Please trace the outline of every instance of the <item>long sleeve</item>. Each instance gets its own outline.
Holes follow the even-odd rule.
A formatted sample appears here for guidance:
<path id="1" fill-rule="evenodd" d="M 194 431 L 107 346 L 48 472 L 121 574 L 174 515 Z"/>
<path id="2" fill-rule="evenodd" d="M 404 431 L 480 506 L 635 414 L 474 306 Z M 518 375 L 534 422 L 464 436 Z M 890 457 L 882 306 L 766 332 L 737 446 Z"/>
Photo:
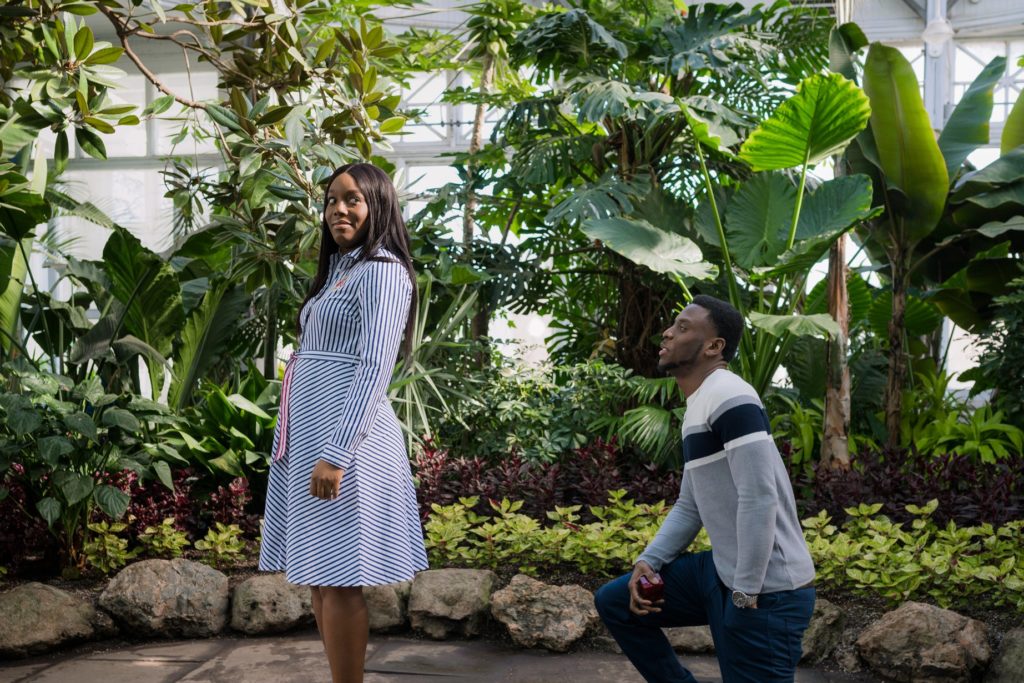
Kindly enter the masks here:
<path id="1" fill-rule="evenodd" d="M 356 451 L 369 433 L 391 380 L 410 305 L 412 288 L 408 273 L 402 263 L 373 261 L 360 281 L 358 296 L 358 308 L 362 329 L 359 351 L 359 360 L 352 383 L 352 387 L 339 409 L 336 427 L 320 458 L 333 465 L 345 469 L 353 465 Z"/>
<path id="2" fill-rule="evenodd" d="M 637 560 L 646 562 L 655 571 L 659 571 L 663 565 L 669 563 L 681 554 L 692 542 L 701 529 L 702 524 L 692 490 L 692 480 L 684 468 L 679 496 L 654 538 Z"/>
<path id="3" fill-rule="evenodd" d="M 776 520 L 779 505 L 774 467 L 778 456 L 768 430 L 768 421 L 761 406 L 750 402 L 743 402 L 726 411 L 711 423 L 711 428 L 724 446 L 725 456 L 737 492 L 736 527 L 736 564 L 733 589 L 752 595 L 761 593 L 776 536 Z"/>

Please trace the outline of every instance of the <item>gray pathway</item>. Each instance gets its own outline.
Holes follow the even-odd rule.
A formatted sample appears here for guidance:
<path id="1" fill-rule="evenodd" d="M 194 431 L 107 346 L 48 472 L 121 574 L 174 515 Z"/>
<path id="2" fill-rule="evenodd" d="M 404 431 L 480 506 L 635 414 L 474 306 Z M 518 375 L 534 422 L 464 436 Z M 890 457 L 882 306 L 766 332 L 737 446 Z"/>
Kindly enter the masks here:
<path id="1" fill-rule="evenodd" d="M 330 683 L 321 644 L 315 631 L 269 638 L 243 638 L 229 637 L 206 640 L 151 643 L 108 650 L 50 656 L 0 663 L 0 683 L 168 683 L 180 681 L 190 683 Z M 644 683 L 622 655 L 593 652 L 558 654 L 518 649 L 484 641 L 434 642 L 401 637 L 372 637 L 368 654 L 366 683 Z M 798 671 L 796 683 L 864 683 L 874 679 L 829 673 L 809 668 Z M 721 683 L 717 665 L 713 657 L 688 657 L 685 662 L 702 683 Z"/>

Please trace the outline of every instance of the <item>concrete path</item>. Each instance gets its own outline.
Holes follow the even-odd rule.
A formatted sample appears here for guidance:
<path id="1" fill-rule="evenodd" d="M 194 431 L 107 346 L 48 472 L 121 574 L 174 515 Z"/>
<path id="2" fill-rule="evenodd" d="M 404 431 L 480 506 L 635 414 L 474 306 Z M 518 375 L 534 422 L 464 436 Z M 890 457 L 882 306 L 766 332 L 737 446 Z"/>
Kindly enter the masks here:
<path id="1" fill-rule="evenodd" d="M 159 642 L 113 649 L 50 656 L 0 663 L 0 683 L 226 683 L 330 683 L 326 662 L 318 636 L 314 631 L 269 638 L 247 638 L 227 637 L 208 640 Z M 435 642 L 401 637 L 372 637 L 368 654 L 366 683 L 644 683 L 622 655 L 593 652 L 558 654 L 519 649 L 484 641 Z M 801 668 L 796 678 L 797 683 L 865 683 L 875 679 Z M 717 663 L 712 657 L 686 657 L 686 664 L 702 683 L 721 683 Z"/>

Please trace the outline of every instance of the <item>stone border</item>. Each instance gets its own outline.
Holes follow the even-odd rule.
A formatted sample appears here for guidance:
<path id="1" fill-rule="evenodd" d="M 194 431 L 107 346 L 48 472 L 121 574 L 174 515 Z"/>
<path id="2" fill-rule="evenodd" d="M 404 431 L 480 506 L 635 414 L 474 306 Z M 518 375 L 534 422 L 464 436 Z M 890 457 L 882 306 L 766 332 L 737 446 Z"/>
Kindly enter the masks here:
<path id="1" fill-rule="evenodd" d="M 111 579 L 96 604 L 42 583 L 27 583 L 0 594 L 0 658 L 9 659 L 47 652 L 67 645 L 116 637 L 204 638 L 232 630 L 252 636 L 279 633 L 313 623 L 309 589 L 287 583 L 282 574 L 260 574 L 244 580 L 231 590 L 226 574 L 194 561 L 178 559 L 141 561 L 128 566 Z M 409 628 L 433 639 L 478 636 L 486 623 L 501 623 L 515 644 L 563 653 L 584 639 L 603 650 L 619 651 L 596 615 L 591 592 L 579 586 L 554 586 L 517 574 L 507 586 L 495 591 L 498 577 L 489 570 L 439 569 L 420 572 L 412 582 L 364 588 L 372 632 L 381 633 Z M 983 681 L 990 683 L 1024 682 L 1024 627 L 1005 633 L 998 653 L 991 652 L 987 625 L 957 613 L 922 603 L 906 602 L 857 633 L 849 632 L 843 610 L 820 597 L 804 640 L 804 662 L 817 663 L 833 658 L 846 670 L 856 672 L 865 667 L 889 680 Z M 674 649 L 683 654 L 705 654 L 715 651 L 708 627 L 665 629 Z"/>

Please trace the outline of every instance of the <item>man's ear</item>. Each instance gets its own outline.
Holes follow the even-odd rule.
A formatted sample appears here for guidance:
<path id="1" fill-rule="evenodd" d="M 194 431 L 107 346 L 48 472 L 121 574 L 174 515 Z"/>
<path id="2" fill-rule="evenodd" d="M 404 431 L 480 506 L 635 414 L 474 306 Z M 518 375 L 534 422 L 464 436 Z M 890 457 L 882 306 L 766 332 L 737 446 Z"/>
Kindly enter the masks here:
<path id="1" fill-rule="evenodd" d="M 711 339 L 706 347 L 706 352 L 710 355 L 721 355 L 724 351 L 725 342 L 724 338 L 717 337 L 712 339 Z"/>

